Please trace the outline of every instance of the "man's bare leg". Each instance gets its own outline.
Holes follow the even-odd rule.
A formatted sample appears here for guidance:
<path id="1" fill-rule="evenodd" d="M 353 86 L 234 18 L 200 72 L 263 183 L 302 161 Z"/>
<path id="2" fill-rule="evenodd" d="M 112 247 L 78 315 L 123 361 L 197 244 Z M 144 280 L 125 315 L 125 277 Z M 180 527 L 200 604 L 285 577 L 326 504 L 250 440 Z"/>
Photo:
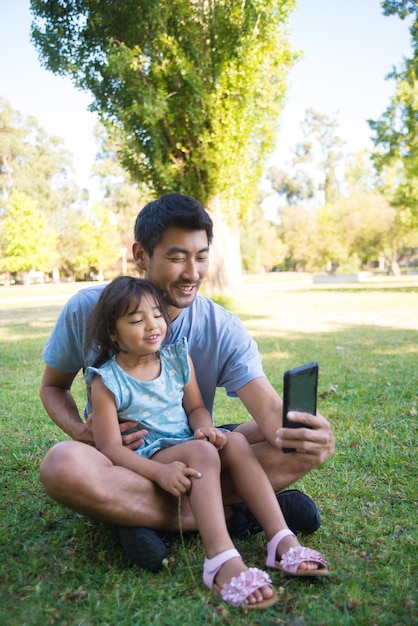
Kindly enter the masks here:
<path id="1" fill-rule="evenodd" d="M 139 526 L 165 531 L 179 530 L 177 500 L 150 481 L 124 468 L 113 465 L 109 459 L 93 447 L 76 441 L 66 441 L 55 445 L 46 455 L 41 465 L 40 472 L 42 482 L 48 494 L 55 500 L 81 514 L 108 524 L 131 526 Z M 182 505 L 182 526 L 185 531 L 196 530 L 196 525 L 186 498 Z"/>
<path id="2" fill-rule="evenodd" d="M 113 465 L 108 458 L 91 446 L 75 441 L 65 441 L 54 446 L 46 455 L 41 465 L 40 471 L 41 479 L 48 494 L 56 501 L 83 515 L 111 525 L 130 528 L 140 527 L 154 530 L 175 531 L 179 530 L 178 501 L 150 481 L 124 468 Z M 285 455 L 265 442 L 253 443 L 252 448 L 268 475 L 275 491 L 281 490 L 305 474 L 311 467 L 301 468 L 289 458 L 302 455 Z M 184 532 L 196 531 L 197 527 L 186 496 L 182 499 L 181 522 Z M 228 472 L 222 472 L 222 486 L 225 506 L 240 502 L 234 489 Z M 256 424 L 250 423 L 239 426 L 237 430 L 247 430 L 250 441 L 256 441 L 258 437 Z M 225 512 L 227 519 L 234 514 L 232 507 L 226 506 Z M 124 548 L 129 557 L 130 548 Z"/>

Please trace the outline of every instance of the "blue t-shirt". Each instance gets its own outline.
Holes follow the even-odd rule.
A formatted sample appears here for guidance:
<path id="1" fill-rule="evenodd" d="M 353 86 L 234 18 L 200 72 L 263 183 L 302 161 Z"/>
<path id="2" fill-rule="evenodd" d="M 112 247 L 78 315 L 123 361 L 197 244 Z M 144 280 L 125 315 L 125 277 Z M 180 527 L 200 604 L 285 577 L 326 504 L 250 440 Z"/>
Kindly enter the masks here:
<path id="1" fill-rule="evenodd" d="M 171 343 L 185 336 L 188 341 L 189 352 L 195 368 L 197 380 L 206 407 L 212 414 L 216 387 L 223 387 L 229 396 L 236 396 L 236 391 L 254 379 L 265 376 L 262 366 L 261 358 L 256 344 L 237 316 L 218 305 L 205 296 L 197 295 L 191 306 L 184 308 L 173 322 Z M 70 298 L 62 310 L 43 351 L 43 359 L 52 368 L 63 373 L 77 373 L 81 368 L 84 372 L 88 366 L 93 364 L 97 354 L 87 340 L 89 313 L 97 302 L 104 285 L 98 285 L 83 289 Z M 90 411 L 89 405 L 86 406 L 85 415 Z"/>

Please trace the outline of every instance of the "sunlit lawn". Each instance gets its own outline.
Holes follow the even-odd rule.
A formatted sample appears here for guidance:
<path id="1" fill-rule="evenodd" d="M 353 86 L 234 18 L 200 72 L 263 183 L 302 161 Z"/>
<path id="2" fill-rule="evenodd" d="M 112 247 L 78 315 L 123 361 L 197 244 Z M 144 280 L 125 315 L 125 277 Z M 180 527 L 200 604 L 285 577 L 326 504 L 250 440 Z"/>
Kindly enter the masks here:
<path id="1" fill-rule="evenodd" d="M 105 527 L 62 508 L 47 498 L 38 480 L 39 463 L 48 448 L 63 437 L 45 414 L 37 395 L 43 368 L 40 351 L 66 298 L 83 284 L 0 288 L 0 458 L 1 462 L 0 571 L 0 625 L 140 625 L 154 622 L 160 625 L 233 624 L 346 625 L 410 625 L 418 623 L 417 602 L 417 520 L 418 283 L 385 280 L 374 284 L 314 285 L 308 277 L 271 275 L 264 277 L 247 277 L 229 307 L 239 314 L 259 344 L 269 378 L 281 394 L 284 369 L 315 359 L 320 363 L 319 410 L 331 420 L 338 444 L 335 457 L 296 485 L 313 496 L 322 511 L 322 529 L 304 541 L 325 553 L 333 571 L 329 579 L 313 581 L 283 578 L 277 573 L 272 573 L 281 601 L 269 611 L 244 614 L 221 603 L 201 584 L 201 568 L 204 555 L 200 541 L 194 536 L 185 538 L 188 559 L 180 541 L 173 541 L 165 569 L 155 575 L 128 566 Z M 243 407 L 220 391 L 216 402 L 217 423 L 247 420 Z M 262 566 L 265 548 L 262 534 L 237 545 L 250 563 Z M 80 378 L 76 392 L 81 405 L 84 390 Z"/>

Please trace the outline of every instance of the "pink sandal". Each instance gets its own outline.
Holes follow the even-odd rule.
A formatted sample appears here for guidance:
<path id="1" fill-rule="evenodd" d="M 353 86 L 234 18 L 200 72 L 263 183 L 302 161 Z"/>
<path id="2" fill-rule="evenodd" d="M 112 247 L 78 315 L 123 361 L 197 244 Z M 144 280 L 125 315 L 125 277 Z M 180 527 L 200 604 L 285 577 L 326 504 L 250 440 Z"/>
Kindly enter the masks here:
<path id="1" fill-rule="evenodd" d="M 317 551 L 303 546 L 291 547 L 281 558 L 279 563 L 276 559 L 277 557 L 277 549 L 280 542 L 286 537 L 294 534 L 290 529 L 286 528 L 276 533 L 272 539 L 267 543 L 267 553 L 266 566 L 272 568 L 280 569 L 286 574 L 297 576 L 325 576 L 329 574 L 324 557 Z M 313 570 L 298 570 L 300 564 L 307 561 L 317 563 L 319 567 Z"/>
<path id="2" fill-rule="evenodd" d="M 245 604 L 246 598 L 256 590 L 272 582 L 267 573 L 255 568 L 250 568 L 231 580 L 221 588 L 213 581 L 221 568 L 225 563 L 233 558 L 241 558 L 240 553 L 235 549 L 230 549 L 225 551 L 210 559 L 206 558 L 204 563 L 203 576 L 203 581 L 206 586 L 214 589 L 220 594 L 222 599 L 233 606 L 237 607 L 242 604 L 249 609 L 266 609 L 274 605 L 278 599 L 275 592 L 271 598 L 267 598 L 255 604 Z"/>

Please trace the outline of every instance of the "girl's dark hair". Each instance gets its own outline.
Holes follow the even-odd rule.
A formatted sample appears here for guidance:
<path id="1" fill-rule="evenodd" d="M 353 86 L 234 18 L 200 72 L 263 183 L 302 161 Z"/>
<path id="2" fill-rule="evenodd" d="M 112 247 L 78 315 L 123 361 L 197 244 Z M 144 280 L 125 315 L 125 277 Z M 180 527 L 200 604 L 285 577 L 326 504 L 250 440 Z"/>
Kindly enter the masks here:
<path id="1" fill-rule="evenodd" d="M 167 324 L 167 334 L 163 343 L 167 343 L 171 332 L 171 322 L 161 292 L 154 284 L 147 280 L 128 276 L 119 276 L 106 286 L 103 290 L 97 303 L 90 313 L 88 330 L 89 342 L 96 349 L 98 353 L 93 366 L 98 367 L 107 361 L 114 355 L 121 351 L 119 346 L 111 337 L 115 330 L 117 320 L 125 315 L 135 304 L 139 304 L 142 298 L 149 296 L 155 299 Z"/>

